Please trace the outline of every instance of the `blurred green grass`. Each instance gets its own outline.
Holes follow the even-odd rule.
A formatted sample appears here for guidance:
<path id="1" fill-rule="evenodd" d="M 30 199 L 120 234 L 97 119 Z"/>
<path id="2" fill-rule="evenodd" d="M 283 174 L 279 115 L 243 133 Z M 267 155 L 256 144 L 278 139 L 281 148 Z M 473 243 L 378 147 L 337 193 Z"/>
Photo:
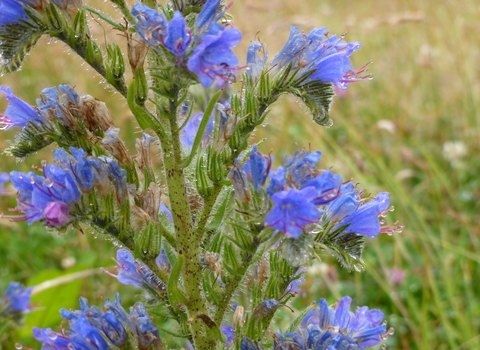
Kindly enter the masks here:
<path id="1" fill-rule="evenodd" d="M 396 210 L 389 218 L 406 224 L 404 232 L 369 241 L 365 254 L 367 272 L 347 274 L 335 264 L 313 269 L 307 282 L 310 289 L 304 303 L 313 298 L 325 297 L 332 303 L 337 296 L 351 294 L 355 304 L 382 309 L 396 333 L 387 340 L 390 349 L 480 349 L 480 268 L 478 215 L 480 192 L 480 124 L 478 114 L 480 107 L 480 35 L 480 8 L 475 0 L 453 1 L 379 1 L 301 1 L 275 0 L 262 2 L 247 0 L 235 3 L 231 10 L 235 19 L 234 25 L 243 31 L 244 39 L 237 51 L 242 58 L 250 40 L 256 38 L 267 44 L 272 58 L 288 37 L 290 24 L 299 25 L 307 31 L 325 25 L 334 35 L 348 30 L 347 41 L 361 41 L 363 48 L 353 55 L 354 66 L 359 67 L 370 60 L 374 80 L 351 84 L 344 97 L 337 97 L 331 113 L 335 125 L 328 129 L 317 126 L 293 99 L 285 98 L 276 104 L 266 126 L 257 132 L 254 141 L 265 139 L 260 148 L 264 153 L 272 150 L 279 163 L 283 155 L 306 147 L 323 151 L 322 165 L 358 182 L 370 192 L 389 191 Z M 108 242 L 78 233 L 61 236 L 43 231 L 38 225 L 29 227 L 1 222 L 0 226 L 0 290 L 4 290 L 11 279 L 32 285 L 58 275 L 110 265 L 114 250 Z M 12 86 L 17 95 L 32 103 L 42 89 L 64 82 L 75 86 L 80 93 L 88 93 L 107 103 L 118 125 L 122 125 L 125 136 L 133 141 L 134 124 L 120 95 L 111 96 L 97 77 L 92 83 L 90 73 L 78 57 L 67 53 L 64 45 L 43 40 L 32 52 L 21 72 L 0 78 L 0 84 Z M 100 306 L 102 298 L 113 298 L 115 290 L 120 290 L 129 304 L 136 292 L 105 275 L 95 275 L 36 296 L 40 309 L 27 316 L 27 325 L 57 326 L 60 320 L 48 315 L 62 307 L 76 307 L 75 300 L 81 294 Z M 19 163 L 4 157 L 1 170 L 28 169 L 33 162 Z M 122 39 L 106 26 L 96 26 L 94 32 L 103 44 L 103 28 L 108 38 Z M 25 345 L 38 346 L 28 341 L 29 328 L 25 327 L 19 334 Z M 405 280 L 392 280 L 399 271 L 405 271 Z M 12 206 L 12 199 L 6 199 L 1 208 Z M 67 257 L 74 257 L 75 264 L 64 263 Z M 49 158 L 48 152 L 43 152 L 38 159 Z M 4 139 L 14 136 L 8 131 Z"/>

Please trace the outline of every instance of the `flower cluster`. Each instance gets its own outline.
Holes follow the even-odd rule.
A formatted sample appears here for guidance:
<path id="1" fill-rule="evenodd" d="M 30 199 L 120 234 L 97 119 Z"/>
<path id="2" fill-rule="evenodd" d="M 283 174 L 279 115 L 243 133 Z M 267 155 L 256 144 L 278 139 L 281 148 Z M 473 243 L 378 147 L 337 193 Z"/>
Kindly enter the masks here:
<path id="1" fill-rule="evenodd" d="M 21 284 L 17 282 L 11 282 L 9 286 L 4 294 L 0 300 L 0 314 L 6 314 L 14 312 L 22 312 L 22 313 L 30 311 L 32 308 L 30 297 L 34 287 L 26 288 Z"/>
<path id="2" fill-rule="evenodd" d="M 0 124 L 2 124 L 4 129 L 8 129 L 12 127 L 16 127 L 25 128 L 29 123 L 40 124 L 48 124 L 51 119 L 57 118 L 68 125 L 67 108 L 69 103 L 79 104 L 80 98 L 78 94 L 72 87 L 65 84 L 62 84 L 57 87 L 47 88 L 42 91 L 42 97 L 37 100 L 37 107 L 32 106 L 14 95 L 11 88 L 0 85 L 0 91 L 4 93 L 9 103 L 5 111 L 5 115 L 0 115 Z"/>
<path id="3" fill-rule="evenodd" d="M 121 305 L 120 297 L 117 293 L 116 302 L 106 301 L 103 310 L 96 306 L 89 306 L 86 298 L 80 298 L 81 310 L 71 311 L 64 309 L 60 311 L 63 319 L 69 321 L 69 328 L 65 328 L 58 333 L 49 328 L 43 329 L 35 327 L 32 332 L 35 338 L 43 343 L 42 349 L 90 349 L 105 350 L 115 348 L 131 348 L 130 340 L 132 336 L 139 350 L 144 350 L 161 346 L 158 329 L 151 320 L 143 304 L 138 302 L 130 308 L 129 315 Z"/>
<path id="4" fill-rule="evenodd" d="M 272 72 L 277 72 L 284 67 L 291 64 L 293 69 L 299 69 L 301 74 L 311 73 L 306 82 L 317 80 L 332 83 L 341 89 L 346 89 L 349 83 L 366 79 L 369 76 L 359 77 L 360 74 L 366 71 L 366 65 L 354 71 L 350 57 L 353 52 L 361 48 L 361 44 L 357 42 L 348 43 L 336 35 L 330 36 L 327 28 L 323 27 L 318 29 L 313 29 L 308 36 L 299 27 L 291 26 L 290 31 L 290 36 L 285 45 L 271 63 Z M 267 58 L 265 53 L 261 59 L 257 52 L 264 51 L 264 46 L 254 41 L 248 50 L 247 61 L 249 68 L 249 74 L 258 77 L 266 63 Z"/>
<path id="5" fill-rule="evenodd" d="M 202 9 L 195 22 L 196 37 L 192 37 L 192 29 L 187 27 L 185 19 L 179 11 L 175 12 L 173 17 L 169 22 L 161 13 L 139 2 L 132 7 L 132 14 L 138 21 L 134 27 L 143 39 L 153 48 L 160 53 L 163 47 L 178 57 L 177 63 L 181 65 L 188 59 L 186 66 L 189 70 L 196 74 L 201 84 L 205 87 L 210 87 L 218 77 L 220 84 L 233 79 L 231 71 L 238 65 L 239 61 L 231 49 L 238 44 L 242 36 L 240 31 L 234 28 L 225 28 L 215 22 L 223 15 L 216 12 L 220 4 L 220 0 L 208 0 Z"/>
<path id="6" fill-rule="evenodd" d="M 32 172 L 24 173 L 13 170 L 10 175 L 14 187 L 18 192 L 18 208 L 11 210 L 24 213 L 17 216 L 2 216 L 17 221 L 23 221 L 27 220 L 29 224 L 41 220 L 52 226 L 62 226 L 70 222 L 73 218 L 70 212 L 73 208 L 73 204 L 79 200 L 83 192 L 89 192 L 94 186 L 101 191 L 109 186 L 108 177 L 113 178 L 116 188 L 126 188 L 126 174 L 113 159 L 103 157 L 107 164 L 97 158 L 89 156 L 81 149 L 70 147 L 70 151 L 73 156 L 68 155 L 64 149 L 54 150 L 54 158 L 55 164 L 42 164 L 42 176 Z"/>
<path id="7" fill-rule="evenodd" d="M 279 330 L 274 336 L 274 350 L 281 350 L 291 349 L 306 350 L 362 350 L 376 345 L 394 331 L 391 329 L 387 332 L 385 323 L 382 323 L 384 315 L 380 310 L 370 310 L 366 306 L 357 308 L 356 313 L 349 311 L 352 299 L 346 296 L 338 301 L 335 308 L 329 307 L 325 299 L 322 299 L 316 307 L 308 313 L 294 332 L 284 334 Z M 260 349 L 258 345 L 250 339 L 244 338 L 241 345 L 241 350 L 256 350 Z"/>
<path id="8" fill-rule="evenodd" d="M 381 226 L 380 216 L 384 216 L 390 210 L 388 193 L 383 192 L 373 199 L 363 199 L 351 181 L 344 184 L 342 178 L 328 170 L 320 171 L 314 166 L 321 159 L 321 152 L 312 152 L 306 151 L 296 152 L 294 156 L 286 156 L 282 166 L 275 170 L 271 170 L 271 158 L 260 154 L 255 145 L 248 159 L 242 167 L 238 159 L 229 176 L 233 184 L 238 199 L 243 202 L 248 202 L 251 197 L 251 192 L 248 184 L 251 183 L 256 193 L 267 196 L 274 203 L 265 217 L 264 221 L 267 226 L 284 233 L 286 237 L 298 238 L 302 232 L 308 230 L 308 224 L 334 224 L 338 228 L 344 228 L 343 233 L 353 233 L 362 234 L 375 239 L 379 232 L 392 233 L 402 227 Z M 266 187 L 266 181 L 270 180 Z"/>

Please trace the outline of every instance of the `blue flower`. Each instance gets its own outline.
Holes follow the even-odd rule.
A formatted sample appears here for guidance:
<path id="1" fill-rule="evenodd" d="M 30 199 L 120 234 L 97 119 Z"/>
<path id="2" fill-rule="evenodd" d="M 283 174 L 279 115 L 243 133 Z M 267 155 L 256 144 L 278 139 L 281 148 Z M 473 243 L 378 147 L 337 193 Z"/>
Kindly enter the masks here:
<path id="1" fill-rule="evenodd" d="M 314 29 L 307 37 L 299 27 L 292 26 L 290 30 L 290 36 L 287 42 L 281 51 L 275 58 L 272 63 L 274 70 L 278 70 L 291 63 L 294 68 L 301 69 L 303 74 L 315 70 L 307 81 L 319 80 L 325 82 L 329 82 L 334 84 L 341 89 L 347 89 L 348 83 L 363 80 L 367 77 L 358 77 L 358 75 L 366 70 L 365 66 L 355 71 L 349 58 L 353 52 L 361 47 L 360 43 L 356 42 L 347 43 L 343 39 L 336 36 L 328 36 L 328 28 L 324 28 Z"/>
<path id="2" fill-rule="evenodd" d="M 190 119 L 187 123 L 182 129 L 180 139 L 182 143 L 186 148 L 190 149 L 193 145 L 196 136 L 202 119 L 204 114 L 205 113 L 199 113 L 190 118 Z M 202 147 L 205 149 L 210 142 L 212 138 L 213 133 L 214 121 L 212 117 L 210 117 L 206 128 L 202 137 Z"/>
<path id="3" fill-rule="evenodd" d="M 155 260 L 155 262 L 157 266 L 160 270 L 165 270 L 169 273 L 171 269 L 171 265 L 169 260 L 164 249 L 162 248 L 159 254 Z"/>
<path id="4" fill-rule="evenodd" d="M 259 193 L 261 192 L 261 188 L 265 183 L 270 170 L 272 160 L 271 156 L 264 156 L 258 152 L 258 149 L 256 145 L 254 145 L 248 161 L 249 169 L 252 178 L 252 182 L 255 190 Z M 247 162 L 244 166 L 247 167 Z"/>
<path id="5" fill-rule="evenodd" d="M 27 103 L 13 95 L 12 89 L 8 87 L 4 86 L 0 86 L 0 91 L 4 93 L 6 98 L 9 102 L 4 115 L 0 115 L 0 124 L 2 124 L 4 129 L 8 129 L 12 127 L 23 127 L 27 126 L 30 122 L 38 125 L 46 122 L 36 109 Z"/>
<path id="6" fill-rule="evenodd" d="M 10 177 L 8 173 L 4 172 L 2 173 L 0 173 L 0 194 L 3 194 L 8 193 L 8 190 L 5 190 L 4 187 L 5 183 L 9 181 L 10 181 Z"/>
<path id="7" fill-rule="evenodd" d="M 164 43 L 164 39 L 167 34 L 167 28 L 168 24 L 163 14 L 160 14 L 153 9 L 137 1 L 133 6 L 131 13 L 138 20 L 134 27 L 142 38 L 151 46 L 155 48 Z"/>
<path id="8" fill-rule="evenodd" d="M 152 288 L 160 292 L 164 291 L 165 286 L 147 266 L 134 259 L 133 255 L 127 249 L 119 249 L 117 252 L 118 276 L 111 274 L 113 276 L 117 278 L 120 283 L 127 285 L 133 285 L 138 288 L 147 287 Z"/>
<path id="9" fill-rule="evenodd" d="M 167 29 L 168 33 L 165 39 L 164 46 L 177 56 L 183 55 L 191 42 L 191 32 L 187 29 L 185 19 L 179 11 L 176 11 L 172 20 L 168 23 L 168 27 Z"/>
<path id="10" fill-rule="evenodd" d="M 39 341 L 43 342 L 42 349 L 65 349 L 88 350 L 106 350 L 110 348 L 99 331 L 89 323 L 85 315 L 81 313 L 76 319 L 72 319 L 70 323 L 70 329 L 63 329 L 61 333 L 55 333 L 51 328 L 43 329 L 34 326 L 32 332 L 34 337 Z"/>
<path id="11" fill-rule="evenodd" d="M 379 344 L 386 335 L 388 335 L 385 324 L 381 324 L 384 316 L 380 310 L 370 310 L 366 307 L 358 308 L 355 314 L 350 311 L 351 298 L 347 296 L 339 300 L 339 301 L 334 309 L 328 306 L 325 299 L 321 299 L 318 306 L 309 312 L 302 321 L 299 327 L 293 332 L 283 335 L 280 331 L 275 335 L 274 350 L 280 350 L 287 349 L 289 345 L 295 345 L 295 348 L 307 350 L 336 350 L 357 349 L 361 350 Z"/>
<path id="12" fill-rule="evenodd" d="M 314 200 L 313 203 L 318 206 L 327 204 L 333 200 L 338 196 L 341 185 L 343 180 L 340 175 L 334 174 L 329 170 L 325 170 L 321 175 L 316 177 L 305 184 L 302 188 L 309 187 L 314 187 L 317 192 L 317 196 Z"/>
<path id="13" fill-rule="evenodd" d="M 268 58 L 265 47 L 261 44 L 256 41 L 252 41 L 252 44 L 248 47 L 246 61 L 248 67 L 247 70 L 247 74 L 255 78 L 259 77 L 265 65 Z M 259 50 L 263 53 L 263 57 L 261 59 L 258 54 Z"/>
<path id="14" fill-rule="evenodd" d="M 308 38 L 299 27 L 291 26 L 290 29 L 290 34 L 289 38 L 284 46 L 274 59 L 271 64 L 274 70 L 278 70 L 287 65 L 291 63 L 297 64 L 296 63 L 300 56 L 300 54 L 304 51 L 308 44 Z"/>
<path id="15" fill-rule="evenodd" d="M 112 180 L 115 188 L 116 194 L 117 199 L 121 202 L 125 201 L 128 197 L 128 192 L 126 178 L 127 174 L 126 170 L 120 167 L 117 161 L 111 158 L 104 156 L 100 156 L 99 159 L 103 161 L 107 164 L 109 178 Z"/>
<path id="16" fill-rule="evenodd" d="M 201 84 L 205 87 L 210 87 L 217 77 L 223 82 L 232 80 L 232 75 L 231 71 L 235 69 L 239 62 L 231 48 L 238 44 L 242 36 L 241 32 L 234 28 L 223 29 L 219 24 L 212 23 L 209 30 L 202 33 L 200 37 L 200 43 L 195 47 L 191 56 L 188 61 L 187 66 L 190 71 L 196 74 Z"/>
<path id="17" fill-rule="evenodd" d="M 6 0 L 2 0 L 0 3 L 0 27 L 6 25 L 19 23 L 20 20 L 26 20 L 29 18 L 24 10 L 24 5 L 23 7 L 22 2 L 28 4 L 28 1 Z"/>
<path id="18" fill-rule="evenodd" d="M 232 345 L 235 338 L 235 331 L 233 326 L 226 325 L 222 325 L 224 326 L 221 326 L 221 331 L 227 338 L 227 340 L 225 344 L 225 347 L 229 347 Z"/>
<path id="19" fill-rule="evenodd" d="M 341 220 L 336 227 L 349 226 L 342 232 L 347 233 L 355 233 L 364 235 L 371 238 L 375 238 L 381 232 L 382 228 L 380 223 L 379 216 L 387 210 L 389 206 L 389 193 L 383 192 L 378 194 L 376 198 L 358 207 L 357 210 L 350 215 Z"/>
<path id="20" fill-rule="evenodd" d="M 244 337 L 240 346 L 240 349 L 243 350 L 259 350 L 259 348 L 256 343 L 252 340 L 246 337 Z"/>
<path id="21" fill-rule="evenodd" d="M 247 174 L 244 168 L 240 163 L 240 161 L 238 158 L 234 160 L 234 164 L 228 175 L 228 179 L 232 182 L 234 189 L 235 195 L 240 202 L 245 203 L 249 203 L 251 199 L 251 193 L 249 188 L 249 184 Z"/>
<path id="22" fill-rule="evenodd" d="M 153 349 L 159 349 L 161 343 L 159 335 L 159 330 L 152 321 L 149 316 L 143 304 L 138 301 L 134 306 L 130 308 L 130 316 L 134 321 L 135 326 L 133 329 L 137 343 L 139 347 L 139 350 L 145 350 L 150 349 L 151 344 Z"/>
<path id="23" fill-rule="evenodd" d="M 318 151 L 316 152 L 302 151 L 300 152 L 296 151 L 294 156 L 286 155 L 283 163 L 285 171 L 285 176 L 287 180 L 301 187 L 314 178 L 318 176 L 318 169 L 313 165 L 320 161 L 322 153 Z"/>
<path id="24" fill-rule="evenodd" d="M 8 287 L 6 291 L 2 297 L 2 303 L 7 305 L 7 310 L 17 312 L 27 312 L 32 309 L 30 296 L 33 290 L 33 287 L 26 288 L 21 284 L 17 282 L 11 282 Z"/>
<path id="25" fill-rule="evenodd" d="M 220 18 L 222 14 L 216 14 L 221 0 L 207 0 L 197 18 L 195 22 L 195 26 L 197 31 L 201 31 L 209 26 L 211 22 L 215 22 Z"/>
<path id="26" fill-rule="evenodd" d="M 328 205 L 325 212 L 327 219 L 331 222 L 338 222 L 351 215 L 355 212 L 360 204 L 357 193 L 353 183 L 349 182 L 349 183 L 341 187 L 340 191 L 340 195 L 332 201 Z"/>
<path id="27" fill-rule="evenodd" d="M 61 226 L 67 223 L 71 219 L 69 215 L 69 205 L 80 199 L 80 192 L 70 172 L 67 171 L 57 166 L 49 164 L 44 167 L 43 176 L 37 175 L 31 172 L 27 174 L 15 171 L 11 172 L 11 177 L 14 188 L 19 192 L 18 198 L 19 206 L 14 210 L 25 213 L 23 215 L 15 216 L 2 216 L 17 221 L 28 220 L 29 224 L 39 220 L 45 219 L 48 224 L 55 226 Z"/>
<path id="28" fill-rule="evenodd" d="M 165 214 L 167 218 L 170 223 L 173 223 L 173 217 L 171 212 L 169 208 L 162 202 L 160 204 L 160 210 Z"/>
<path id="29" fill-rule="evenodd" d="M 287 190 L 276 193 L 272 196 L 272 200 L 275 204 L 265 218 L 266 225 L 272 228 L 279 230 L 284 233 L 286 237 L 291 237 L 296 238 L 300 236 L 306 225 L 317 222 L 321 216 L 320 212 L 312 202 L 316 197 L 316 192 L 314 187 L 307 187 L 301 190 L 291 188 Z"/>
<path id="30" fill-rule="evenodd" d="M 69 114 L 68 107 L 69 101 L 75 104 L 79 104 L 79 94 L 72 88 L 66 84 L 62 84 L 57 87 L 53 87 L 42 90 L 41 98 L 37 99 L 37 103 L 38 109 L 44 120 L 48 120 L 53 118 L 57 118 L 63 121 L 65 125 L 70 125 L 67 114 Z"/>
<path id="31" fill-rule="evenodd" d="M 71 311 L 64 309 L 60 310 L 63 319 L 68 320 L 70 325 L 70 329 L 63 329 L 59 334 L 50 329 L 33 328 L 33 334 L 36 339 L 43 342 L 42 349 L 106 350 L 111 348 L 105 339 L 112 343 L 115 347 L 124 348 L 129 341 L 129 332 L 140 350 L 149 349 L 151 344 L 157 349 L 161 344 L 158 329 L 153 323 L 142 303 L 136 303 L 130 310 L 130 315 L 122 308 L 120 297 L 118 293 L 115 302 L 106 301 L 103 310 L 96 306 L 88 307 L 88 301 L 84 298 L 80 298 L 81 310 Z"/>
<path id="32" fill-rule="evenodd" d="M 127 326 L 124 322 L 123 318 L 117 318 L 116 314 L 107 308 L 105 312 L 97 306 L 88 307 L 88 300 L 82 297 L 80 299 L 81 310 L 73 311 L 69 311 L 65 309 L 61 309 L 60 312 L 63 319 L 71 321 L 77 320 L 80 318 L 85 317 L 91 326 L 102 333 L 116 346 L 122 347 L 127 343 L 128 338 L 126 330 Z M 126 313 L 120 303 L 118 292 L 117 294 L 118 305 L 126 315 Z M 105 306 L 107 306 L 106 302 Z"/>
<path id="33" fill-rule="evenodd" d="M 64 149 L 54 150 L 54 160 L 56 164 L 44 165 L 42 177 L 32 172 L 26 173 L 15 171 L 11 172 L 11 179 L 14 187 L 18 192 L 18 205 L 15 210 L 24 214 L 16 216 L 1 216 L 18 221 L 28 220 L 29 224 L 41 220 L 52 226 L 63 226 L 72 220 L 70 213 L 73 204 L 79 200 L 83 192 L 89 192 L 94 185 L 105 186 L 109 167 L 98 159 L 86 155 L 85 151 L 70 146 L 70 151 L 74 157 L 68 155 Z"/>
<path id="34" fill-rule="evenodd" d="M 269 175 L 270 181 L 268 188 L 267 187 L 266 192 L 270 197 L 272 196 L 277 192 L 282 191 L 287 188 L 288 182 L 285 178 L 285 173 L 284 168 L 280 166 L 276 171 L 272 171 Z"/>

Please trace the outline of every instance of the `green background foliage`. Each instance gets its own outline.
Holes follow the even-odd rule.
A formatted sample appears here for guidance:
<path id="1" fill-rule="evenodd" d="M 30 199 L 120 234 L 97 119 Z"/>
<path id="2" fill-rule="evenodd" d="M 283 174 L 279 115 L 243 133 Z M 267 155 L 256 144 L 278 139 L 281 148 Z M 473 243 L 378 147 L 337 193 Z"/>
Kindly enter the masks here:
<path id="1" fill-rule="evenodd" d="M 244 62 L 246 48 L 252 38 L 267 43 L 271 59 L 288 37 L 290 23 L 308 30 L 326 25 L 335 35 L 348 30 L 346 41 L 360 41 L 364 47 L 352 57 L 356 68 L 371 60 L 370 71 L 375 77 L 372 81 L 351 84 L 345 95 L 337 95 L 331 114 L 334 124 L 329 130 L 316 125 L 294 98 L 283 97 L 274 107 L 265 124 L 252 141 L 266 139 L 259 148 L 264 154 L 272 150 L 278 165 L 284 154 L 305 148 L 324 151 L 321 167 L 330 167 L 347 179 L 351 177 L 370 192 L 389 191 L 396 210 L 391 217 L 406 225 L 405 230 L 392 236 L 381 235 L 375 240 L 368 240 L 364 256 L 367 268 L 364 273 L 346 273 L 333 259 L 316 265 L 309 270 L 305 283 L 306 293 L 293 304 L 298 310 L 323 296 L 330 302 L 343 295 L 352 295 L 355 304 L 380 308 L 396 331 L 386 344 L 393 349 L 480 349 L 480 306 L 479 261 L 480 230 L 477 225 L 480 194 L 480 120 L 477 112 L 480 108 L 480 40 L 478 35 L 480 10 L 475 0 L 465 0 L 460 7 L 456 1 L 332 1 L 247 0 L 236 3 L 230 10 L 235 19 L 234 25 L 244 33 L 243 43 L 235 50 Z M 92 304 L 101 305 L 106 298 L 113 299 L 115 291 L 120 291 L 126 306 L 130 306 L 141 291 L 122 285 L 99 269 L 103 266 L 113 272 L 114 246 L 88 233 L 71 232 L 63 236 L 45 230 L 39 225 L 14 224 L 2 219 L 0 223 L 0 290 L 4 290 L 12 279 L 30 286 L 83 271 L 88 275 L 36 294 L 33 299 L 38 309 L 26 316 L 26 324 L 8 346 L 20 340 L 24 345 L 39 348 L 29 335 L 32 326 L 56 327 L 60 324 L 59 307 L 76 308 L 79 295 L 87 296 Z M 0 78 L 0 84 L 10 86 L 18 96 L 32 104 L 43 88 L 65 83 L 106 102 L 130 149 L 140 132 L 128 110 L 126 101 L 118 92 L 111 97 L 111 91 L 94 72 L 63 44 L 43 37 L 27 58 L 21 72 Z M 112 41 L 124 46 L 123 33 L 90 19 L 99 46 L 103 49 Z M 18 163 L 12 158 L 3 157 L 0 171 L 27 170 L 42 159 L 51 159 L 48 149 L 26 162 Z M 276 324 L 286 324 L 294 317 L 283 307 Z M 3 211 L 15 205 L 15 198 L 4 196 L 0 205 Z M 15 131 L 3 133 L 1 145 L 4 149 Z M 461 148 L 455 153 L 447 148 L 452 141 Z M 108 7 L 102 3 L 87 1 L 91 6 Z M 406 276 L 401 282 L 393 278 L 403 272 Z M 0 99 L 0 110 L 4 111 L 5 101 Z M 112 16 L 119 19 L 121 14 L 113 12 Z"/>

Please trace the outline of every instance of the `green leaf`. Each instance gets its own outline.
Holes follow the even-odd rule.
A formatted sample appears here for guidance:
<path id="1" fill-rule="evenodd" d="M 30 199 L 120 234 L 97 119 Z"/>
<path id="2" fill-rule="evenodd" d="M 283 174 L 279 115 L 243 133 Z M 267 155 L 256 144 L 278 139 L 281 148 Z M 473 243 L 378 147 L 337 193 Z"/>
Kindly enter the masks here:
<path id="1" fill-rule="evenodd" d="M 127 94 L 127 102 L 130 109 L 134 115 L 140 127 L 143 129 L 151 128 L 155 130 L 159 130 L 164 136 L 165 132 L 160 124 L 155 122 L 155 117 L 151 115 L 148 111 L 137 105 L 136 100 L 136 85 L 135 81 L 132 81 L 129 87 Z"/>
<path id="2" fill-rule="evenodd" d="M 216 203 L 212 210 L 211 214 L 211 218 L 208 222 L 205 228 L 206 231 L 212 231 L 217 229 L 223 222 L 226 216 L 227 209 L 233 197 L 234 192 L 230 188 L 225 190 L 220 194 L 219 198 Z"/>
<path id="3" fill-rule="evenodd" d="M 185 258 L 182 254 L 178 254 L 176 262 L 173 265 L 168 282 L 167 289 L 168 287 L 168 293 L 170 302 L 173 307 L 180 303 L 185 305 L 188 301 L 188 300 L 184 293 L 178 288 L 178 284 L 180 280 L 181 270 L 185 262 Z"/>

